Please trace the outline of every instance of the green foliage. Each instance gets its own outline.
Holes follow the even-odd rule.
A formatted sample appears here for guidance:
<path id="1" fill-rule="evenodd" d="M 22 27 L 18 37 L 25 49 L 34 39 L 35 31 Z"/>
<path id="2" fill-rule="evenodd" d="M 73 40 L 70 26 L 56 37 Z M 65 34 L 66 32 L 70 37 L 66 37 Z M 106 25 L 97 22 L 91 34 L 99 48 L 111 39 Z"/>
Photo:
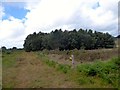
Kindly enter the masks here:
<path id="1" fill-rule="evenodd" d="M 6 68 L 14 66 L 16 62 L 15 61 L 15 54 L 11 53 L 13 54 L 3 53 L 4 58 L 3 56 L 2 60 L 3 68 L 6 67 Z"/>
<path id="2" fill-rule="evenodd" d="M 3 69 L 11 67 L 14 67 L 16 65 L 17 57 L 17 56 L 21 54 L 21 52 L 24 52 L 22 51 L 21 51 L 17 50 L 19 51 L 6 50 L 6 52 L 3 52 L 2 55 L 3 56 L 2 59 L 2 63 Z"/>
<path id="3" fill-rule="evenodd" d="M 45 63 L 52 67 L 55 67 L 56 66 L 56 62 L 48 60 L 44 61 L 47 62 Z"/>
<path id="4" fill-rule="evenodd" d="M 7 54 L 11 54 L 13 52 L 11 50 L 7 50 L 6 53 Z"/>
<path id="5" fill-rule="evenodd" d="M 97 61 L 91 64 L 86 64 L 78 65 L 77 68 L 78 71 L 83 73 L 84 74 L 88 76 L 97 76 L 101 78 L 106 82 L 115 86 L 116 88 L 118 85 L 118 77 L 119 79 L 118 74 L 119 66 L 120 64 L 117 62 L 120 62 L 120 58 L 112 58 L 114 59 L 105 62 L 99 61 Z"/>
<path id="6" fill-rule="evenodd" d="M 119 67 L 120 70 L 120 56 L 117 58 L 119 59 L 113 58 L 115 65 Z"/>
<path id="7" fill-rule="evenodd" d="M 63 72 L 63 73 L 67 73 L 70 69 L 72 67 L 68 65 L 58 64 L 57 69 Z"/>
<path id="8" fill-rule="evenodd" d="M 116 88 L 120 87 L 118 86 L 120 75 L 119 77 L 120 65 L 120 60 L 119 56 L 118 58 L 113 58 L 107 61 L 95 60 L 97 61 L 92 62 L 84 63 L 77 65 L 78 66 L 73 69 L 75 70 L 71 69 L 71 66 L 64 64 L 60 64 L 54 61 L 48 59 L 50 58 L 46 57 L 46 55 L 42 53 L 38 54 L 42 56 L 39 57 L 42 57 L 43 61 L 45 61 L 46 64 L 57 69 L 58 70 L 63 72 L 64 73 L 69 75 L 74 78 L 75 81 L 81 85 L 86 85 L 93 84 L 97 85 L 95 84 L 98 83 L 105 86 L 106 85 L 110 85 L 114 87 L 118 87 Z M 83 53 L 86 53 L 84 50 Z M 75 49 L 74 51 L 76 51 Z M 66 53 L 65 51 L 64 53 Z M 72 75 L 74 76 L 71 76 Z"/>
<path id="9" fill-rule="evenodd" d="M 17 50 L 17 47 L 13 47 L 12 50 Z"/>
<path id="10" fill-rule="evenodd" d="M 56 50 L 54 49 L 65 50 L 82 49 L 86 49 L 86 50 L 90 49 L 105 48 L 113 48 L 115 43 L 114 42 L 114 37 L 107 33 L 96 32 L 98 31 L 93 32 L 90 28 L 90 30 L 87 30 L 79 29 L 78 32 L 75 28 L 73 31 L 66 31 L 68 30 L 63 31 L 60 29 L 55 29 L 57 30 L 50 32 L 52 33 L 44 33 L 40 32 L 36 34 L 36 32 L 35 32 L 32 34 L 28 35 L 26 39 L 25 38 L 24 47 L 25 51 L 35 51 L 47 49 L 48 50 Z"/>
<path id="11" fill-rule="evenodd" d="M 78 77 L 77 80 L 78 84 L 82 85 L 86 85 L 89 84 L 87 85 L 92 84 L 92 86 L 95 82 L 93 78 L 84 76 L 80 76 L 82 77 Z"/>
<path id="12" fill-rule="evenodd" d="M 82 85 L 88 83 L 88 79 L 87 81 L 86 77 L 79 77 L 77 80 L 80 85 Z"/>
<path id="13" fill-rule="evenodd" d="M 46 55 L 42 53 L 38 53 L 38 56 L 39 54 L 40 58 L 42 58 L 42 59 L 48 66 L 56 68 L 58 70 L 63 71 L 61 72 L 66 73 L 70 70 L 71 66 L 70 65 L 60 64 L 52 60 L 49 60 L 49 59 Z"/>
<path id="14" fill-rule="evenodd" d="M 4 52 L 7 50 L 5 46 L 2 46 L 1 48 L 3 53 Z"/>

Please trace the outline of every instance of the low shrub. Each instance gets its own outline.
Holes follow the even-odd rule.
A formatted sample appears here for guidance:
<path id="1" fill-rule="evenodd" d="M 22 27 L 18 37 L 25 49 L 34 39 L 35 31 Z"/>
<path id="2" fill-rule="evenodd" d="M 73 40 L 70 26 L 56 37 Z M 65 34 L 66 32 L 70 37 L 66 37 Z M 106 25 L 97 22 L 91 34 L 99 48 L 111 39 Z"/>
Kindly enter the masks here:
<path id="1" fill-rule="evenodd" d="M 119 76 L 118 75 L 119 65 L 120 59 L 118 58 L 114 58 L 110 60 L 105 62 L 99 61 L 97 61 L 91 64 L 86 64 L 78 65 L 77 68 L 78 71 L 81 72 L 87 76 L 97 76 L 101 78 L 106 82 L 113 85 L 113 86 L 117 86 L 118 84 L 118 80 Z"/>
<path id="2" fill-rule="evenodd" d="M 6 54 L 11 54 L 13 52 L 11 51 L 6 51 Z"/>
<path id="3" fill-rule="evenodd" d="M 52 67 L 55 67 L 56 66 L 56 62 L 48 60 L 44 61 L 47 62 L 45 63 Z"/>
<path id="4" fill-rule="evenodd" d="M 87 79 L 82 77 L 83 78 L 79 78 L 78 77 L 77 82 L 81 85 L 88 83 L 88 80 Z"/>
<path id="5" fill-rule="evenodd" d="M 58 70 L 63 71 L 61 72 L 66 73 L 70 70 L 71 66 L 69 65 L 63 64 L 65 65 L 61 64 L 58 64 L 58 63 L 54 61 L 49 59 L 44 53 L 38 53 L 38 54 L 43 61 L 48 65 L 57 69 Z"/>
<path id="6" fill-rule="evenodd" d="M 58 64 L 57 69 L 58 70 L 63 71 L 61 72 L 66 73 L 70 70 L 71 66 L 68 65 Z"/>
<path id="7" fill-rule="evenodd" d="M 84 63 L 77 65 L 78 66 L 74 69 L 77 70 L 78 73 L 84 75 L 84 77 L 88 77 L 88 79 L 86 79 L 85 80 L 79 77 L 78 76 L 77 81 L 80 83 L 78 84 L 83 84 L 87 83 L 87 81 L 90 83 L 95 83 L 91 80 L 89 80 L 89 78 L 93 77 L 92 78 L 98 77 L 106 83 L 113 85 L 114 87 L 118 87 L 118 85 L 119 77 L 120 77 L 118 73 L 120 69 L 120 57 L 116 58 L 113 58 L 110 60 L 105 61 L 97 60 L 93 62 L 89 63 Z M 49 58 L 43 54 L 40 54 L 43 59 L 43 61 L 44 61 L 50 66 L 54 67 L 58 70 L 63 72 L 64 73 L 69 73 L 67 72 L 71 71 L 71 66 L 69 65 L 64 64 L 60 64 L 52 60 L 49 60 Z"/>
<path id="8" fill-rule="evenodd" d="M 88 72 L 89 77 L 90 76 L 94 76 L 97 75 L 97 71 L 93 68 L 90 68 Z"/>

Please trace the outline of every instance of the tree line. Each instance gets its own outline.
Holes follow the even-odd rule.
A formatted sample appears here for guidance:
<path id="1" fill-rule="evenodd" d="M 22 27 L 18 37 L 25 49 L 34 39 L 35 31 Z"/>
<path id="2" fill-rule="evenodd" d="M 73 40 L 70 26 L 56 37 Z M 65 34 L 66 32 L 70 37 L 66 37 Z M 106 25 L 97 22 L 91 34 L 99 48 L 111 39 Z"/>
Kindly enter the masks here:
<path id="1" fill-rule="evenodd" d="M 113 48 L 115 44 L 114 39 L 114 37 L 108 33 L 104 33 L 91 30 L 92 29 L 86 30 L 81 29 L 77 30 L 75 29 L 71 31 L 65 30 L 66 31 L 62 31 L 62 29 L 56 29 L 56 30 L 49 33 L 45 33 L 41 32 L 38 33 L 34 32 L 33 34 L 29 34 L 26 38 L 24 42 L 24 47 L 25 51 L 35 51 L 47 49 L 48 50 L 56 50 L 54 49 L 65 50 L 80 49 L 84 49 L 88 50 L 102 48 Z"/>

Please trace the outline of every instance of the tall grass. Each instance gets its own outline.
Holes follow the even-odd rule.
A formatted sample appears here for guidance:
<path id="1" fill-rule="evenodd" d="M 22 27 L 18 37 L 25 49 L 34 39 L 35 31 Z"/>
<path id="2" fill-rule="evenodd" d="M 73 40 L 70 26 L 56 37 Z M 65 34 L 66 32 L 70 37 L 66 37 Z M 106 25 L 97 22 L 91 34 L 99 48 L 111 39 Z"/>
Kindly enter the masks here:
<path id="1" fill-rule="evenodd" d="M 57 69 L 58 70 L 59 70 L 65 73 L 69 72 L 71 68 L 71 66 L 69 65 L 58 64 Z"/>
<path id="2" fill-rule="evenodd" d="M 66 73 L 70 70 L 71 66 L 66 64 L 60 64 L 52 60 L 48 60 L 50 59 L 43 53 L 38 53 L 40 57 L 43 61 L 44 62 L 49 66 L 52 67 L 56 68 L 58 70 L 64 72 L 62 73 Z"/>
<path id="3" fill-rule="evenodd" d="M 78 65 L 77 67 L 77 71 L 82 73 L 87 76 L 92 76 L 92 77 L 96 76 L 100 78 L 104 81 L 108 83 L 109 84 L 113 85 L 114 87 L 118 87 L 118 82 L 120 78 L 119 76 L 119 72 L 120 66 L 119 68 L 120 62 L 120 58 L 114 58 L 108 61 L 103 61 L 105 62 L 101 61 L 97 61 L 91 64 L 89 63 L 90 64 L 86 64 Z"/>
<path id="4" fill-rule="evenodd" d="M 13 67 L 16 63 L 16 59 L 17 55 L 18 55 L 22 52 L 18 51 L 15 51 L 7 50 L 6 51 L 2 53 L 2 59 L 3 69 L 6 68 Z"/>
<path id="5" fill-rule="evenodd" d="M 74 56 L 76 61 L 83 61 L 81 62 L 90 61 L 95 61 L 96 59 L 107 60 L 112 58 L 113 57 L 117 57 L 118 55 L 118 49 L 110 49 L 112 50 L 108 49 L 104 49 L 90 50 L 82 50 L 84 49 L 80 50 L 75 49 L 73 50 L 64 50 L 66 51 L 53 50 L 47 51 L 49 50 L 43 50 L 43 53 L 46 54 L 54 54 L 61 55 L 65 58 L 66 56 L 68 59 L 71 54 L 75 55 Z"/>
<path id="6" fill-rule="evenodd" d="M 5 88 L 13 88 L 16 84 L 16 83 L 15 79 L 17 74 L 15 70 L 16 67 L 15 67 L 17 64 L 17 57 L 21 57 L 20 56 L 23 51 L 15 50 L 17 51 L 13 50 L 15 51 L 7 50 L 6 51 L 2 53 L 2 87 Z"/>
<path id="7" fill-rule="evenodd" d="M 119 87 L 118 82 L 119 84 L 120 77 L 119 73 L 120 69 L 120 57 L 116 58 L 113 58 L 109 60 L 103 61 L 99 60 L 93 61 L 95 62 L 84 63 L 77 65 L 77 67 L 73 70 L 72 71 L 71 66 L 63 64 L 60 64 L 52 60 L 49 60 L 49 59 L 45 54 L 41 53 L 39 53 L 40 58 L 42 58 L 45 63 L 50 66 L 55 68 L 60 71 L 63 71 L 61 72 L 68 74 L 66 73 L 71 72 L 73 73 L 78 72 L 75 74 L 79 74 L 77 76 L 79 77 L 74 77 L 80 85 L 81 84 L 93 84 L 97 81 L 94 79 L 93 81 L 92 79 L 97 77 L 98 80 L 100 80 L 100 82 L 103 82 L 114 87 Z M 71 75 L 73 75 L 72 73 Z"/>

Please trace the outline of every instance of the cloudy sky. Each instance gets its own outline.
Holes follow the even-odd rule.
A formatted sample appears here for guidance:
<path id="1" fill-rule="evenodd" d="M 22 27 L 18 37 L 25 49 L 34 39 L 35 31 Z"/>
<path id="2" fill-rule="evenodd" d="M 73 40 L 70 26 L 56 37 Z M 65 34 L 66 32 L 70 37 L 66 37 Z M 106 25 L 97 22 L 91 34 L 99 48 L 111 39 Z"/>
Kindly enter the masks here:
<path id="1" fill-rule="evenodd" d="M 23 45 L 24 41 L 28 34 L 35 32 L 40 32 L 38 31 L 47 32 L 52 32 L 50 31 L 57 29 L 55 28 L 60 29 L 60 28 L 64 30 L 67 29 L 67 30 L 71 30 L 75 28 L 77 29 L 81 28 L 86 29 L 91 29 L 102 32 L 108 32 L 114 36 L 118 35 L 118 1 L 120 0 L 22 0 L 8 0 L 2 0 L 0 4 L 0 46 L 5 46 L 8 48 L 15 46 L 20 48 L 24 46 Z"/>

